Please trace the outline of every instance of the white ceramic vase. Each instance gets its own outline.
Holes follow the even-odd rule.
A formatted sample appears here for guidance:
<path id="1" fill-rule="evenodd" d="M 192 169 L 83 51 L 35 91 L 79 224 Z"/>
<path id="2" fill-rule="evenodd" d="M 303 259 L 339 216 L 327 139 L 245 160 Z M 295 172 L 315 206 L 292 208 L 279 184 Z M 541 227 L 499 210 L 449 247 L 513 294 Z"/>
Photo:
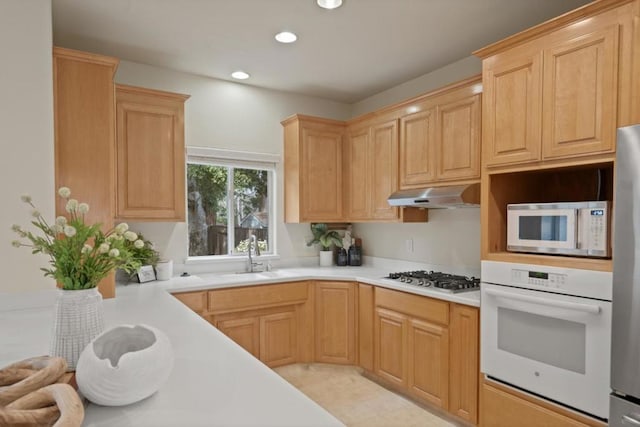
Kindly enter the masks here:
<path id="1" fill-rule="evenodd" d="M 320 260 L 320 266 L 323 267 L 329 267 L 333 265 L 333 251 L 321 251 L 319 252 Z"/>
<path id="2" fill-rule="evenodd" d="M 162 260 L 157 263 L 155 268 L 156 272 L 156 276 L 157 280 L 162 281 L 171 280 L 173 273 L 173 260 Z"/>
<path id="3" fill-rule="evenodd" d="M 63 357 L 67 362 L 68 370 L 74 370 L 80 355 L 89 342 L 101 333 L 104 329 L 104 318 L 102 304 L 102 297 L 97 288 L 81 290 L 58 290 L 58 297 L 56 303 L 50 346 L 50 356 Z"/>
<path id="4" fill-rule="evenodd" d="M 134 403 L 155 393 L 169 377 L 173 366 L 173 352 L 169 339 L 162 331 L 147 325 L 119 325 L 104 332 L 90 343 L 81 355 L 76 368 L 76 379 L 80 393 L 94 403 L 107 406 L 119 406 Z"/>

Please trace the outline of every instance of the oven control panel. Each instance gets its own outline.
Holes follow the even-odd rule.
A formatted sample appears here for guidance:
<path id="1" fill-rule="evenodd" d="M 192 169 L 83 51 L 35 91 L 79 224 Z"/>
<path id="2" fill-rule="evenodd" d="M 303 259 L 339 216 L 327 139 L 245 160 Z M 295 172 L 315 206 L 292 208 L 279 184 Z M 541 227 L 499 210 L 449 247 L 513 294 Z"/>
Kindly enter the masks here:
<path id="1" fill-rule="evenodd" d="M 512 272 L 511 277 L 513 284 L 522 285 L 526 285 L 534 287 L 560 288 L 567 283 L 567 275 L 565 274 L 542 272 L 527 270 L 513 269 Z"/>

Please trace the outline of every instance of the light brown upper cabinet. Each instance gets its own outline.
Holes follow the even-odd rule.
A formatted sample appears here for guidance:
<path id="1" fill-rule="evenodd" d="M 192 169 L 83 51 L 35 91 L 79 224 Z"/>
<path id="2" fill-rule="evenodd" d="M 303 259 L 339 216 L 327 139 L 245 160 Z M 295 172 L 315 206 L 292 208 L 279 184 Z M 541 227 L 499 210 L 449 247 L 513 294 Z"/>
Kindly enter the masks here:
<path id="1" fill-rule="evenodd" d="M 113 226 L 115 189 L 114 167 L 115 161 L 115 106 L 113 77 L 119 62 L 116 58 L 109 57 L 62 48 L 54 47 L 53 52 L 54 123 L 55 129 L 55 187 L 66 186 L 71 189 L 73 197 L 90 205 L 90 210 L 85 219 L 91 223 L 101 223 L 105 232 Z M 114 275 L 110 275 L 99 283 L 99 290 L 105 298 L 115 296 L 115 286 Z M 56 211 L 58 215 L 66 214 L 62 198 L 56 198 Z"/>
<path id="2" fill-rule="evenodd" d="M 393 119 L 378 123 L 365 122 L 349 128 L 348 137 L 345 143 L 344 157 L 345 197 L 346 216 L 348 220 L 358 220 L 362 221 L 373 220 L 379 221 L 390 220 L 394 221 L 399 219 L 399 209 L 389 206 L 387 199 L 398 187 L 398 119 Z"/>
<path id="3" fill-rule="evenodd" d="M 400 189 L 407 189 L 454 181 L 478 181 L 480 177 L 481 105 L 481 96 L 482 86 L 479 78 L 473 78 L 444 88 L 415 101 L 415 105 L 404 108 L 409 111 L 417 109 L 415 113 L 404 115 L 400 118 L 399 163 Z"/>
<path id="4" fill-rule="evenodd" d="M 436 124 L 435 112 L 435 108 L 430 109 L 400 118 L 400 127 L 401 131 L 400 140 L 400 188 L 408 188 L 412 186 L 418 186 L 435 181 L 437 176 L 435 168 L 436 134 L 435 128 Z"/>
<path id="5" fill-rule="evenodd" d="M 616 122 L 619 25 L 608 22 L 602 23 L 595 22 L 592 29 L 578 32 L 571 29 L 565 29 L 554 35 L 560 41 L 554 46 L 544 50 L 543 84 L 543 124 L 542 128 L 543 158 L 563 157 L 583 154 L 614 151 Z"/>
<path id="6" fill-rule="evenodd" d="M 117 159 L 117 182 L 116 215 L 117 219 L 143 221 L 185 221 L 185 154 L 184 131 L 184 103 L 190 96 L 123 85 L 116 85 Z"/>
<path id="7" fill-rule="evenodd" d="M 304 222 L 344 222 L 343 210 L 342 175 L 343 138 L 345 131 L 344 122 L 299 115 L 295 115 L 282 122 L 284 128 L 285 222 L 291 223 Z"/>
<path id="8" fill-rule="evenodd" d="M 483 140 L 484 164 L 490 167 L 589 156 L 610 155 L 615 152 L 615 127 L 637 121 L 638 109 L 632 105 L 633 90 L 638 88 L 638 76 L 631 71 L 638 62 L 637 40 L 640 36 L 633 28 L 634 16 L 637 21 L 640 7 L 637 1 L 621 1 L 595 2 L 543 25 L 523 32 L 476 52 L 483 60 Z"/>
<path id="9" fill-rule="evenodd" d="M 476 179 L 480 177 L 481 127 L 481 96 L 479 93 L 437 105 L 437 123 L 436 127 L 437 135 L 436 141 L 438 145 L 436 151 L 437 166 L 436 170 L 438 180 L 459 180 Z"/>
<path id="10" fill-rule="evenodd" d="M 483 129 L 483 151 L 486 165 L 491 165 L 532 161 L 540 158 L 541 131 L 540 126 L 542 110 L 541 93 L 541 75 L 542 55 L 538 52 L 530 54 L 508 55 L 504 58 L 498 57 L 483 61 L 483 100 L 484 104 Z"/>

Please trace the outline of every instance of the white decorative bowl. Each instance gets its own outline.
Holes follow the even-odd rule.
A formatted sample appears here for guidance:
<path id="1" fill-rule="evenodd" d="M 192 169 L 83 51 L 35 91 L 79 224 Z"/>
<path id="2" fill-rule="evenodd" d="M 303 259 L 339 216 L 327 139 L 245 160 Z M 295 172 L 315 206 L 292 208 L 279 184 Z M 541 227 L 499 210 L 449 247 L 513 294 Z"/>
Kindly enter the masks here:
<path id="1" fill-rule="evenodd" d="M 88 345 L 81 354 L 76 367 L 76 379 L 80 393 L 94 403 L 107 406 L 119 406 L 134 403 L 155 393 L 167 379 L 173 366 L 173 352 L 169 339 L 162 331 L 147 325 L 119 325 L 103 332 Z"/>

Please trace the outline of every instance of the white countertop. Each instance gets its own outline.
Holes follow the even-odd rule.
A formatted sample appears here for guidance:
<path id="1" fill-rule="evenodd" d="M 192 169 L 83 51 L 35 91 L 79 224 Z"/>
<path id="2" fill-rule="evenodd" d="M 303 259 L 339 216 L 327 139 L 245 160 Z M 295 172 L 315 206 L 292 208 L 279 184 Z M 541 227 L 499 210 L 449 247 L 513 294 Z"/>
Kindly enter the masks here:
<path id="1" fill-rule="evenodd" d="M 119 324 L 148 324 L 165 332 L 171 341 L 175 357 L 174 367 L 168 380 L 157 393 L 140 402 L 120 407 L 104 407 L 89 403 L 86 408 L 84 426 L 205 426 L 341 426 L 342 423 L 169 294 L 159 286 L 139 285 L 118 289 L 118 298 L 103 301 L 107 327 Z M 0 296 L 0 367 L 33 356 L 47 354 L 56 290 Z M 6 309 L 10 299 L 15 309 Z M 36 307 L 26 308 L 35 302 Z"/>
<path id="2" fill-rule="evenodd" d="M 177 277 L 165 282 L 153 282 L 118 286 L 116 298 L 103 301 L 107 328 L 120 324 L 148 324 L 165 332 L 171 341 L 175 355 L 175 364 L 169 379 L 156 394 L 138 403 L 121 407 L 103 407 L 93 404 L 87 404 L 84 426 L 321 426 L 343 425 L 338 420 L 173 297 L 169 293 L 302 280 L 341 280 L 356 281 L 479 307 L 480 291 L 449 294 L 381 278 L 389 272 L 370 267 L 334 267 L 329 268 L 293 268 L 260 273 L 238 274 L 203 274 L 187 277 Z M 33 356 L 47 354 L 53 316 L 53 307 L 57 290 L 0 295 L 0 367 Z"/>

